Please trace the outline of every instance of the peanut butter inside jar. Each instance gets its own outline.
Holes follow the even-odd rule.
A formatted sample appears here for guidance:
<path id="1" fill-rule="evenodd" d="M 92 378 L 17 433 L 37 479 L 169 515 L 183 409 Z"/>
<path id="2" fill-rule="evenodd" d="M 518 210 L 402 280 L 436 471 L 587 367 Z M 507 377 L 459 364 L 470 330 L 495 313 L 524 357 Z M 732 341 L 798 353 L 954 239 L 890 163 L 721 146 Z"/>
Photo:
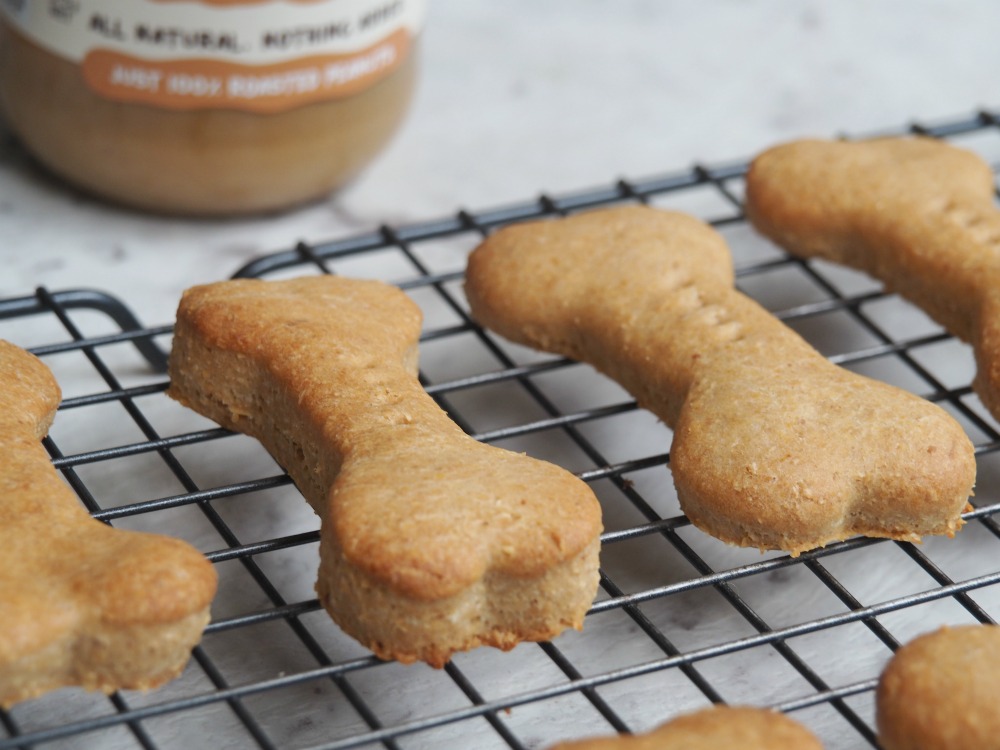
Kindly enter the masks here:
<path id="1" fill-rule="evenodd" d="M 45 48 L 0 15 L 0 108 L 11 130 L 45 167 L 86 191 L 115 202 L 154 212 L 199 216 L 226 215 L 273 211 L 320 199 L 350 181 L 382 150 L 405 117 L 417 78 L 415 44 L 408 44 L 390 69 L 366 86 L 343 87 L 333 96 L 295 104 L 253 101 L 258 110 L 188 101 L 180 95 L 166 105 L 141 99 L 141 72 L 159 69 L 123 64 L 124 57 L 101 52 L 114 61 L 106 66 L 108 79 L 134 85 L 117 99 L 96 88 L 92 80 L 105 72 L 87 74 L 85 66 Z M 156 82 L 163 88 L 171 74 L 169 66 Z"/>

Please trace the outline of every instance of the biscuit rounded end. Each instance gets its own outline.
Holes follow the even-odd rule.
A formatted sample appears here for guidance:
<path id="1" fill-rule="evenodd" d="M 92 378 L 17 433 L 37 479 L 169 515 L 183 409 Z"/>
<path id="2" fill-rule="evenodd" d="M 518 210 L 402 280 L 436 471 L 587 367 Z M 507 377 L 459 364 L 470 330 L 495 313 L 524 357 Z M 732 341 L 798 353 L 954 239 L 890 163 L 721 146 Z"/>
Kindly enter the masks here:
<path id="1" fill-rule="evenodd" d="M 803 725 L 786 715 L 772 710 L 746 706 L 727 706 L 719 705 L 679 716 L 651 731 L 641 735 L 586 739 L 554 745 L 550 750 L 716 750 L 722 748 L 739 748 L 743 750 L 822 750 L 822 745 L 817 737 Z"/>
<path id="2" fill-rule="evenodd" d="M 992 625 L 970 625 L 944 628 L 919 636 L 899 649 L 881 675 L 876 694 L 876 721 L 881 747 L 885 750 L 983 750 L 1000 747 L 1000 715 L 997 711 L 995 698 L 1000 686 L 1000 628 Z"/>
<path id="3" fill-rule="evenodd" d="M 598 585 L 599 540 L 595 539 L 577 554 L 531 578 L 518 578 L 491 572 L 453 596 L 437 599 L 421 599 L 402 596 L 390 586 L 342 560 L 331 537 L 321 539 L 321 568 L 317 584 L 320 601 L 340 627 L 381 658 L 408 663 L 421 661 L 437 668 L 443 667 L 454 654 L 481 646 L 490 646 L 509 651 L 522 641 L 541 641 L 551 639 L 568 629 L 581 629 Z"/>
<path id="4" fill-rule="evenodd" d="M 849 373 L 815 354 L 784 369 L 765 366 L 743 370 L 743 377 L 699 381 L 684 406 L 674 434 L 670 463 L 681 507 L 695 526 L 733 545 L 784 550 L 793 555 L 856 535 L 915 541 L 928 534 L 953 535 L 962 525 L 961 515 L 971 495 L 976 474 L 975 448 L 959 424 L 940 407 L 905 391 Z"/>

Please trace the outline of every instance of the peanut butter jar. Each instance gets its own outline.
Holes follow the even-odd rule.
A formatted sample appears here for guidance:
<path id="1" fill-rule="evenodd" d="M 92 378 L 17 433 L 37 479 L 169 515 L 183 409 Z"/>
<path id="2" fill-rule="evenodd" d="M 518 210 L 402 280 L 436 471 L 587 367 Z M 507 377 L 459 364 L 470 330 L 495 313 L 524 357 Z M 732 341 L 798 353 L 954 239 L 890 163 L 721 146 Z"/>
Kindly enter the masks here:
<path id="1" fill-rule="evenodd" d="M 5 0 L 0 3 L 0 106 L 10 128 L 42 164 L 59 176 L 96 195 L 138 208 L 165 213 L 208 216 L 273 211 L 324 197 L 356 176 L 384 147 L 405 117 L 416 81 L 416 49 L 425 11 L 425 0 Z"/>

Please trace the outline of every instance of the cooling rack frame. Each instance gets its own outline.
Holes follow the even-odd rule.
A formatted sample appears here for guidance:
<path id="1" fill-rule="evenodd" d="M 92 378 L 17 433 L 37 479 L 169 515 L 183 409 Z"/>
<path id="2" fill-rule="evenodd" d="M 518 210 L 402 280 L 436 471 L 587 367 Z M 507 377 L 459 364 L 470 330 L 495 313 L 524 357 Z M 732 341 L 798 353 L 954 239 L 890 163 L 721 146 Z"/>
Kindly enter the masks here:
<path id="1" fill-rule="evenodd" d="M 573 457 L 572 470 L 595 487 L 613 519 L 601 540 L 609 553 L 648 539 L 664 545 L 684 573 L 643 570 L 642 586 L 625 570 L 648 565 L 623 552 L 602 568 L 601 588 L 582 632 L 541 644 L 522 644 L 514 653 L 463 654 L 442 670 L 386 664 L 339 641 L 314 597 L 288 598 L 260 561 L 272 554 L 316 547 L 316 528 L 246 540 L 234 527 L 232 509 L 222 504 L 271 493 L 295 494 L 289 478 L 274 466 L 237 480 L 203 486 L 186 463 L 238 442 L 236 463 L 252 460 L 245 440 L 215 426 L 166 433 L 146 411 L 166 399 L 165 361 L 172 326 L 144 327 L 126 304 L 110 294 L 91 290 L 48 291 L 0 301 L 0 332 L 29 330 L 28 321 L 43 320 L 45 333 L 28 335 L 24 345 L 48 362 L 71 354 L 94 375 L 94 383 L 65 397 L 57 417 L 110 406 L 131 423 L 139 439 L 66 449 L 52 434 L 45 442 L 55 464 L 95 518 L 111 524 L 150 521 L 177 510 L 197 514 L 207 530 L 197 540 L 213 564 L 237 566 L 264 605 L 215 617 L 178 685 L 144 695 L 125 691 L 106 697 L 68 690 L 0 712 L 0 749 L 81 746 L 161 748 L 190 744 L 190 736 L 164 729 L 206 712 L 227 717 L 222 726 L 205 719 L 196 729 L 211 747 L 309 748 L 489 746 L 536 749 L 578 734 L 638 731 L 698 704 L 731 701 L 730 681 L 746 681 L 741 699 L 817 720 L 831 746 L 877 746 L 870 708 L 878 668 L 902 642 L 901 634 L 930 625 L 923 608 L 947 601 L 943 622 L 994 622 L 1000 602 L 981 595 L 1000 589 L 1000 555 L 973 574 L 955 577 L 935 555 L 945 547 L 856 538 L 792 558 L 782 554 L 744 554 L 734 564 L 707 541 L 657 495 L 669 473 L 668 441 L 653 444 L 640 456 L 617 457 L 594 439 L 595 425 L 643 417 L 631 399 L 614 392 L 600 405 L 568 405 L 562 398 L 577 382 L 596 379 L 584 365 L 515 348 L 471 321 L 461 291 L 462 257 L 489 232 L 500 225 L 624 202 L 682 204 L 693 194 L 708 198 L 701 218 L 740 241 L 748 238 L 740 197 L 745 161 L 614 183 L 605 187 L 483 211 L 464 210 L 440 220 L 395 227 L 270 254 L 236 270 L 235 277 L 276 278 L 304 273 L 382 275 L 433 308 L 420 343 L 425 350 L 447 345 L 420 376 L 427 390 L 468 433 L 483 441 L 541 449 L 557 439 Z M 998 429 L 977 403 L 967 382 L 945 382 L 925 354 L 955 342 L 935 326 L 896 330 L 870 311 L 899 301 L 874 284 L 845 288 L 835 269 L 770 248 L 737 262 L 737 284 L 752 296 L 775 287 L 782 274 L 793 273 L 818 292 L 804 301 L 765 293 L 762 303 L 809 338 L 811 320 L 849 319 L 868 343 L 825 353 L 838 365 L 860 368 L 886 362 L 905 372 L 913 390 L 951 410 L 973 434 L 978 458 L 988 469 L 966 520 L 986 550 L 1000 541 L 1000 503 L 990 462 L 1000 447 Z M 252 678 L 213 654 L 213 645 L 266 626 L 279 629 L 303 651 L 285 670 Z M 160 464 L 181 490 L 136 500 L 104 502 L 103 468 L 138 456 Z M 832 679 L 798 644 L 857 627 L 877 644 L 866 670 L 850 671 L 851 651 L 842 654 L 847 668 Z M 890 554 L 929 583 L 872 598 L 845 563 Z M 1000 155 L 1000 121 L 995 113 L 981 112 L 935 124 L 913 123 L 878 134 L 921 134 L 945 139 L 995 138 Z M 831 602 L 802 619 L 770 614 L 769 606 L 790 579 L 807 581 L 799 591 L 819 591 Z M 295 728 L 261 712 L 262 701 L 293 691 Z M 607 615 L 630 640 L 588 643 L 588 632 Z M 629 687 L 666 677 L 679 698 L 640 688 L 641 700 L 630 700 Z M 416 704 L 430 684 L 453 693 L 448 703 Z M 780 672 L 788 674 L 792 689 L 751 691 Z M 737 671 L 716 668 L 752 653 L 767 656 Z M 687 597 L 706 607 L 719 634 L 703 635 L 700 611 Z M 80 311 L 107 321 L 88 333 L 77 321 Z M 616 650 L 641 642 L 640 656 L 616 661 Z M 474 348 L 475 365 L 452 367 L 456 355 Z M 502 399 L 487 409 L 486 428 L 472 403 Z M 584 656 L 596 649 L 608 652 L 597 667 Z M 513 411 L 531 418 L 510 420 L 504 413 L 513 392 Z M 922 622 L 902 628 L 896 615 L 912 615 Z M 339 711 L 352 717 L 340 723 L 326 716 Z M 961 549 L 964 530 L 949 549 Z"/>

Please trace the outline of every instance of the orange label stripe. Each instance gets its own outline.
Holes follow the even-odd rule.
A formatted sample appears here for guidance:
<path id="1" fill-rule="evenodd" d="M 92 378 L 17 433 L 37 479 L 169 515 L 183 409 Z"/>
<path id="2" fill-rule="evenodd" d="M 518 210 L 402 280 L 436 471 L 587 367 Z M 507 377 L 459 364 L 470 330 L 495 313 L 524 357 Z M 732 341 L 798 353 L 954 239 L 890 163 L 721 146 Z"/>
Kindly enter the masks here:
<path id="1" fill-rule="evenodd" d="M 318 55 L 270 65 L 249 65 L 205 59 L 147 60 L 99 48 L 88 53 L 82 63 L 82 74 L 87 85 L 103 97 L 113 100 L 147 104 L 179 110 L 214 108 L 240 109 L 258 113 L 275 113 L 306 104 L 350 96 L 364 90 L 392 72 L 409 54 L 412 41 L 408 30 L 401 29 L 367 48 L 348 54 Z"/>

